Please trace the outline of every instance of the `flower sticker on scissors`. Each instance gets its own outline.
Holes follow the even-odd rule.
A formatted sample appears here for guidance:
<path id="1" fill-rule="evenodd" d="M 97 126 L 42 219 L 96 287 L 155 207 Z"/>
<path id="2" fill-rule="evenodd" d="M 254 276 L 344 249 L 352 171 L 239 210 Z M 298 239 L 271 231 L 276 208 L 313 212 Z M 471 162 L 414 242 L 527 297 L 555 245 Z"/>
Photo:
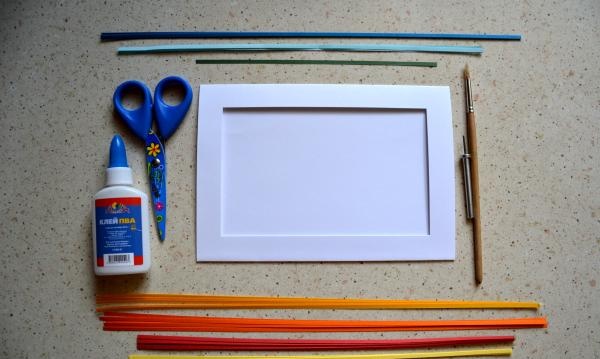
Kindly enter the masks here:
<path id="1" fill-rule="evenodd" d="M 147 147 L 148 155 L 155 157 L 160 153 L 160 148 L 159 144 L 151 143 L 150 146 Z"/>

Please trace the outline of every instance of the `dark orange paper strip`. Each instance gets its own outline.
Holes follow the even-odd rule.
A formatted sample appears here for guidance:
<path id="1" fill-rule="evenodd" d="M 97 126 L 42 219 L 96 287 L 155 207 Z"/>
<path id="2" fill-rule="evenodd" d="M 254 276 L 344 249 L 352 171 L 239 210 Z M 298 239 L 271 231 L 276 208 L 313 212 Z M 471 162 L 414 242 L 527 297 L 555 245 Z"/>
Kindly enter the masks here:
<path id="1" fill-rule="evenodd" d="M 535 328 L 547 328 L 547 322 L 545 317 L 474 320 L 443 320 L 389 321 L 341 320 L 300 320 L 248 318 L 202 317 L 132 313 L 121 313 L 109 312 L 99 318 L 104 322 L 104 330 L 145 331 L 187 331 L 210 332 L 347 332 L 370 331 L 420 331 L 443 330 L 506 329 Z"/>

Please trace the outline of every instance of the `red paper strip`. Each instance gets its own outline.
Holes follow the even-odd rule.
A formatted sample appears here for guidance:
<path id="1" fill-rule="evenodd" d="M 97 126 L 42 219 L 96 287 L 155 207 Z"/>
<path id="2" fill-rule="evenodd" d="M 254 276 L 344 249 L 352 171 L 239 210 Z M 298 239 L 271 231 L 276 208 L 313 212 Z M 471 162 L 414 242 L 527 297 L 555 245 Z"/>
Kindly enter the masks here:
<path id="1" fill-rule="evenodd" d="M 174 336 L 148 335 L 137 335 L 137 350 L 193 351 L 203 350 L 208 351 L 301 351 L 352 350 L 399 349 L 475 345 L 512 343 L 515 336 L 484 336 L 406 339 L 332 340 L 310 339 L 275 339 L 233 338 Z"/>

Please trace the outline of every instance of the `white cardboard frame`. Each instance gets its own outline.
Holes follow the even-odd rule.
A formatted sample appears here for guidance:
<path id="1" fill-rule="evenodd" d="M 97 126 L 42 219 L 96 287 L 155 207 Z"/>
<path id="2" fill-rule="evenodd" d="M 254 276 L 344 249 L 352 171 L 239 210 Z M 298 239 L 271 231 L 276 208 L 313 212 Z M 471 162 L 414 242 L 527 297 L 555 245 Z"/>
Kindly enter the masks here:
<path id="1" fill-rule="evenodd" d="M 434 86 L 349 85 L 201 85 L 198 116 L 196 241 L 197 261 L 387 261 L 410 260 L 453 260 L 455 256 L 455 192 L 452 120 L 449 87 Z M 277 155 L 265 151 L 264 139 L 243 134 L 252 118 L 273 123 L 273 114 L 280 116 L 296 109 L 302 114 L 311 109 L 324 109 L 325 113 L 315 111 L 313 122 L 327 132 L 340 124 L 325 111 L 331 110 L 334 115 L 338 109 L 346 118 L 349 110 L 359 113 L 358 117 L 348 123 L 350 127 L 367 125 L 372 127 L 389 125 L 390 114 L 402 116 L 421 112 L 424 116 L 425 146 L 422 150 L 416 140 L 415 157 L 425 159 L 425 183 L 416 186 L 415 191 L 426 188 L 427 203 L 424 221 L 417 217 L 416 222 L 426 224 L 427 228 L 422 231 L 422 225 L 413 226 L 414 219 L 402 221 L 402 215 L 414 216 L 413 212 L 391 204 L 389 208 L 399 212 L 398 222 L 410 229 L 406 234 L 394 227 L 391 231 L 366 226 L 362 228 L 350 226 L 350 230 L 338 227 L 344 223 L 334 216 L 322 223 L 295 221 L 291 215 L 269 228 L 264 216 L 254 213 L 249 218 L 245 214 L 254 193 L 243 193 L 250 188 L 247 180 L 256 180 L 254 171 L 245 164 L 248 155 L 259 168 L 263 161 L 255 161 L 261 154 L 267 157 L 264 166 L 277 159 Z M 286 198 L 265 192 L 268 188 L 259 186 L 254 188 L 269 204 L 283 204 L 281 210 L 285 213 Z M 275 126 L 273 133 L 303 133 L 303 123 L 298 127 L 290 121 L 291 128 Z M 365 150 L 369 156 L 386 147 L 378 142 L 369 143 Z M 412 194 L 411 181 L 397 183 L 402 196 Z M 295 177 L 290 186 L 306 187 L 305 182 Z M 270 129 L 257 122 L 249 129 L 262 130 Z M 381 118 L 373 121 L 364 119 L 382 113 Z M 383 226 L 396 226 L 388 217 Z M 264 202 L 254 196 L 258 209 Z M 351 154 L 359 157 L 364 154 L 358 150 Z M 408 158 L 406 153 L 399 153 L 397 158 Z M 330 140 L 348 144 L 337 137 Z M 381 216 L 388 216 L 390 212 L 381 210 Z M 390 187 L 389 194 L 393 197 L 395 189 Z M 269 130 L 259 136 L 269 136 Z M 412 143 L 409 137 L 405 137 L 406 143 Z M 350 133 L 351 140 L 359 137 Z M 265 233 L 258 233 L 262 225 Z M 299 160 L 299 164 L 312 164 Z M 386 168 L 384 163 L 377 169 Z"/>

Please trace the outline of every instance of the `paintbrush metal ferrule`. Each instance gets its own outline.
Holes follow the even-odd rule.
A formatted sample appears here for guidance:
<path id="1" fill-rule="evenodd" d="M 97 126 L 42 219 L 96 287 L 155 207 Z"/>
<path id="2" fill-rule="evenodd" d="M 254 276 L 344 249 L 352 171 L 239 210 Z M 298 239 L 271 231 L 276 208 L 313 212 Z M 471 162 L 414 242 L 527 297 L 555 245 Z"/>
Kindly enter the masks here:
<path id="1" fill-rule="evenodd" d="M 468 70 L 465 70 L 465 77 L 464 75 L 465 83 L 466 104 L 466 108 L 467 112 L 473 113 L 474 111 L 472 94 L 470 77 L 469 76 Z"/>

